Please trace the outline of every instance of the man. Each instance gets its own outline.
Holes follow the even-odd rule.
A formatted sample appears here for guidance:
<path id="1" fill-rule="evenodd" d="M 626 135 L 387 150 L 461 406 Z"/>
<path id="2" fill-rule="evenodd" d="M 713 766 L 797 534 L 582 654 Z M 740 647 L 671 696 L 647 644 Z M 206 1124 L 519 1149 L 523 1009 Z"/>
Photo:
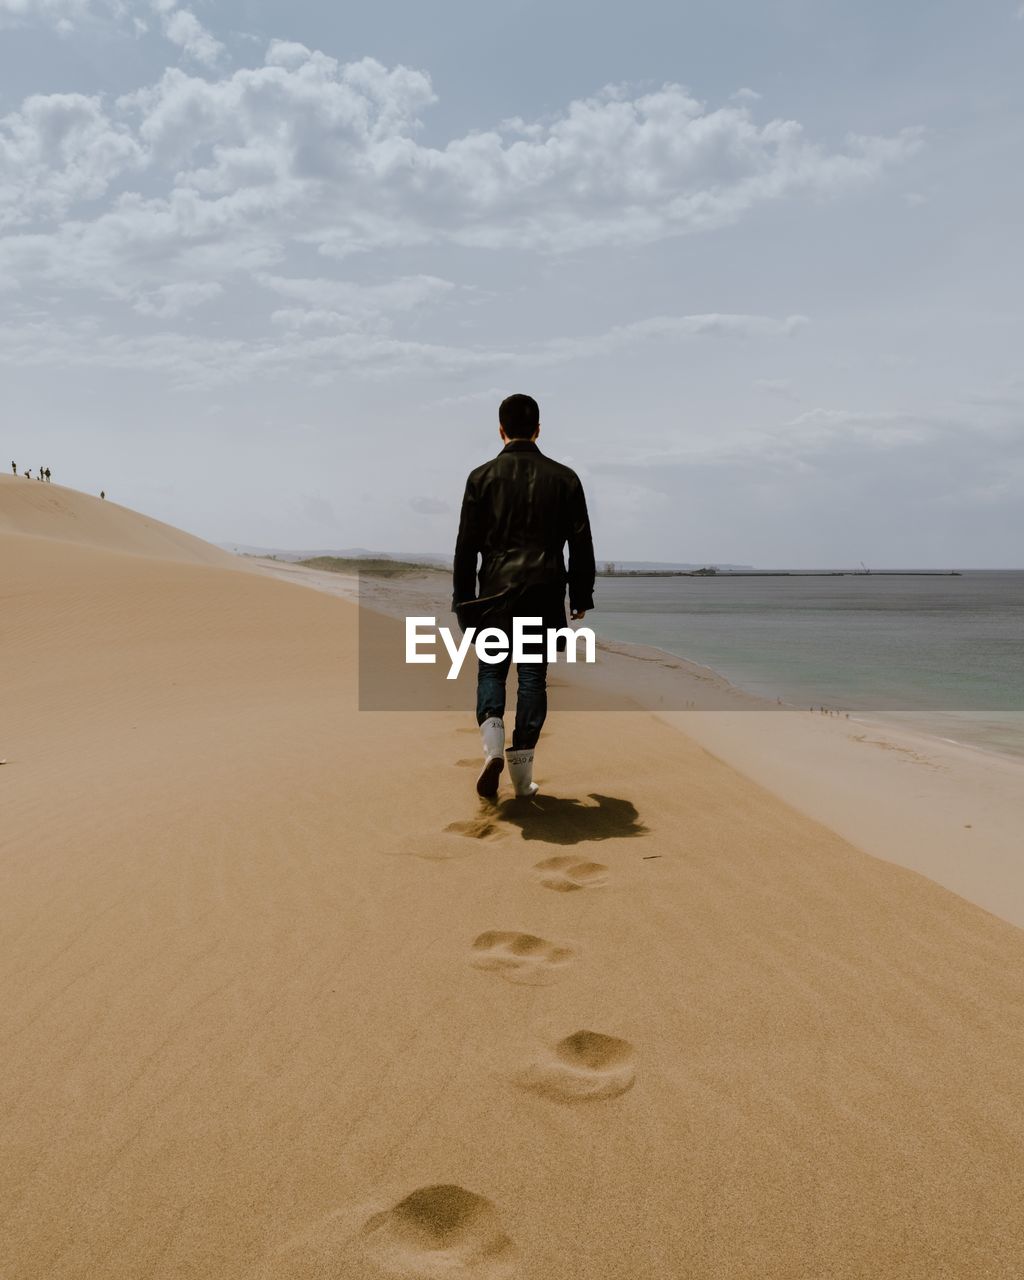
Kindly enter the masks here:
<path id="1" fill-rule="evenodd" d="M 593 605 L 595 566 L 591 533 L 583 488 L 574 471 L 542 454 L 536 443 L 541 424 L 537 402 L 529 395 L 515 394 L 503 400 L 499 408 L 499 433 L 504 446 L 498 455 L 469 474 L 463 501 L 454 563 L 453 608 L 462 629 L 498 626 L 510 636 L 514 617 L 541 617 L 543 628 L 566 627 L 565 598 L 567 584 L 571 617 L 580 620 Z M 538 790 L 532 779 L 535 747 L 546 716 L 546 655 L 540 661 L 518 665 L 517 709 L 511 748 L 506 752 L 515 795 L 530 796 Z M 496 797 L 506 757 L 504 718 L 507 678 L 511 663 L 511 654 L 496 663 L 478 662 L 477 719 L 483 742 L 484 765 L 477 781 L 477 792 L 483 797 Z M 563 547 L 568 543 L 568 570 L 563 559 Z M 546 645 L 535 645 L 532 650 L 546 653 Z"/>

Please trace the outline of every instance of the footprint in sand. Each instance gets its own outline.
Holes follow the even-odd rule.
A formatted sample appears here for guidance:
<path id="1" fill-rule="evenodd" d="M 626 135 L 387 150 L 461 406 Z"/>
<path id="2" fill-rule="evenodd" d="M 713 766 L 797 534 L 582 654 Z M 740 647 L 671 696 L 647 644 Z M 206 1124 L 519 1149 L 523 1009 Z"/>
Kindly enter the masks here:
<path id="1" fill-rule="evenodd" d="M 471 963 L 478 968 L 494 971 L 509 981 L 517 983 L 539 985 L 556 980 L 559 970 L 570 962 L 575 954 L 571 948 L 560 947 L 536 935 L 518 932 L 488 931 L 478 936 L 471 947 Z"/>
<path id="2" fill-rule="evenodd" d="M 364 1248 L 376 1264 L 394 1276 L 425 1277 L 471 1277 L 475 1280 L 500 1280 L 514 1273 L 517 1251 L 504 1231 L 496 1208 L 489 1200 L 453 1184 L 428 1186 L 415 1191 L 391 1208 L 368 1219 L 361 1233 Z"/>
<path id="3" fill-rule="evenodd" d="M 440 839 L 411 842 L 407 846 L 384 850 L 389 856 L 408 856 L 430 861 L 446 861 L 460 859 L 472 856 L 473 846 L 465 841 L 472 840 L 486 843 L 506 839 L 509 832 L 493 819 L 484 816 L 479 818 L 450 823 L 444 828 Z M 450 841 L 443 838 L 450 835 L 455 835 L 464 838 L 457 841 Z"/>
<path id="4" fill-rule="evenodd" d="M 566 855 L 545 859 L 535 864 L 534 869 L 544 887 L 562 892 L 599 887 L 606 884 L 608 868 L 603 864 Z"/>
<path id="5" fill-rule="evenodd" d="M 633 1086 L 635 1078 L 636 1051 L 629 1041 L 582 1029 L 558 1042 L 545 1057 L 523 1072 L 519 1081 L 522 1086 L 558 1101 L 571 1102 L 611 1098 L 623 1093 Z"/>

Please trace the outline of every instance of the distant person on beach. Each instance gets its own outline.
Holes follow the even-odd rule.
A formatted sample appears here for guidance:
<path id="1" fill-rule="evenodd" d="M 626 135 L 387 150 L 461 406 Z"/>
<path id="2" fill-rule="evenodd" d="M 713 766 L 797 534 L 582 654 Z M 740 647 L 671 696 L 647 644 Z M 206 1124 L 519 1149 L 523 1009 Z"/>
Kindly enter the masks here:
<path id="1" fill-rule="evenodd" d="M 51 470 L 47 467 L 45 471 L 45 479 L 47 483 L 51 483 Z"/>
<path id="2" fill-rule="evenodd" d="M 105 491 L 101 491 L 100 494 L 101 499 L 105 500 Z"/>
<path id="3" fill-rule="evenodd" d="M 500 437 L 505 445 L 496 457 L 471 472 L 466 483 L 454 560 L 452 607 L 463 630 L 495 626 L 510 634 L 514 617 L 541 617 L 543 628 L 564 628 L 566 586 L 572 619 L 582 619 L 593 604 L 595 561 L 584 491 L 575 472 L 541 453 L 536 443 L 540 428 L 539 407 L 531 396 L 516 393 L 503 400 L 498 411 Z M 537 662 L 517 664 L 518 687 L 515 726 L 507 758 L 515 795 L 530 796 L 538 790 L 532 779 L 535 748 L 546 717 L 546 657 Z M 476 715 L 483 742 L 484 765 L 475 788 L 482 797 L 496 797 L 506 757 L 504 717 L 507 679 L 511 664 L 511 654 L 496 663 L 478 662 Z M 568 543 L 568 570 L 562 556 Z"/>
<path id="4" fill-rule="evenodd" d="M 17 475 L 17 465 L 15 461 L 12 461 L 11 464 L 12 470 L 12 474 Z"/>

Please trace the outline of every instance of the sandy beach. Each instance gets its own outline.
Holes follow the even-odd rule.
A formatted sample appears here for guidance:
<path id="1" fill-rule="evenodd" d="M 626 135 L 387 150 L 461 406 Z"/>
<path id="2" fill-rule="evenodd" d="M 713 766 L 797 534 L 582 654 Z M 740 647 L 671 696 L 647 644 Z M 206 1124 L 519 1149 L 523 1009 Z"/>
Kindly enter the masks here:
<path id="1" fill-rule="evenodd" d="M 141 515 L 65 488 L 0 476 L 0 971 L 3 1275 L 14 1279 L 372 1280 L 379 1277 L 553 1280 L 851 1280 L 1021 1277 L 1024 1221 L 1024 875 L 1019 864 L 1020 765 L 874 725 L 746 709 L 678 712 L 587 710 L 585 686 L 561 712 L 558 690 L 537 758 L 538 799 L 485 805 L 472 792 L 479 742 L 470 712 L 367 713 L 357 711 L 357 609 L 343 587 L 245 561 Z M 602 674 L 628 696 L 637 658 L 605 653 Z"/>

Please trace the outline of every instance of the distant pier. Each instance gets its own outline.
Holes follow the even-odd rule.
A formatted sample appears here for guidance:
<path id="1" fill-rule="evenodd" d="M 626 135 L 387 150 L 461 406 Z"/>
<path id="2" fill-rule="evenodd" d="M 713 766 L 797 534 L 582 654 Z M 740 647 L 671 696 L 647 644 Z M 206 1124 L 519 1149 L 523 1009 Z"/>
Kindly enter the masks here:
<path id="1" fill-rule="evenodd" d="M 712 568 L 692 570 L 598 570 L 598 577 L 641 577 L 645 578 L 678 577 L 757 578 L 780 577 L 838 577 L 842 576 L 881 577 L 931 576 L 935 577 L 962 576 L 960 571 L 946 570 L 854 570 L 811 571 L 795 570 L 790 571 L 774 570 L 719 570 Z"/>

